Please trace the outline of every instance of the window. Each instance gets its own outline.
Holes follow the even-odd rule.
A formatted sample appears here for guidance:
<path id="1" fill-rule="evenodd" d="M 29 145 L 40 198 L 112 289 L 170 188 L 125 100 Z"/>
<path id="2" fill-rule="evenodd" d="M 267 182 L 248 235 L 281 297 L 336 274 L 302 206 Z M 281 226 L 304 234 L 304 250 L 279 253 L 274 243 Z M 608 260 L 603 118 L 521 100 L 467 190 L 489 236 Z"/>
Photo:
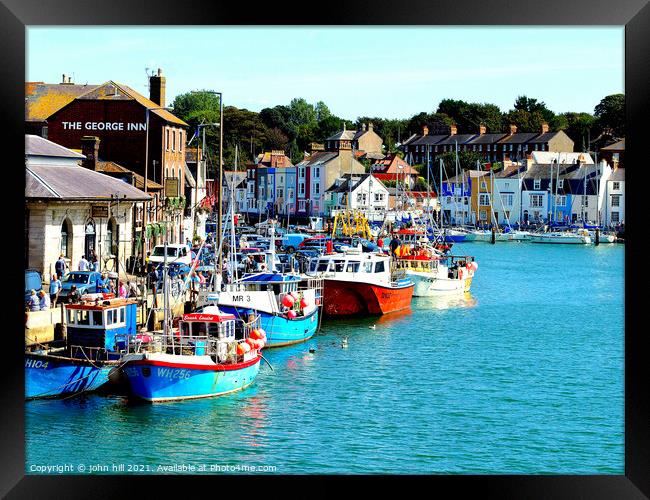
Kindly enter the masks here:
<path id="1" fill-rule="evenodd" d="M 305 177 L 305 167 L 299 167 L 299 178 L 304 179 Z"/>
<path id="2" fill-rule="evenodd" d="M 125 307 L 122 307 L 119 309 L 120 313 L 120 323 L 125 323 Z"/>
<path id="3" fill-rule="evenodd" d="M 534 179 L 534 189 L 536 190 L 540 190 L 541 188 L 541 179 Z"/>
<path id="4" fill-rule="evenodd" d="M 69 244 L 71 235 L 70 227 L 71 227 L 69 219 L 66 218 L 63 222 L 61 228 L 61 234 L 60 253 L 64 255 L 64 257 L 70 258 L 72 246 Z"/>
<path id="5" fill-rule="evenodd" d="M 564 179 L 559 179 L 557 182 L 557 188 L 562 189 L 563 187 L 563 183 Z"/>
<path id="6" fill-rule="evenodd" d="M 588 197 L 587 195 L 583 195 L 582 198 L 582 203 L 584 207 L 588 207 L 589 206 L 588 201 Z"/>
<path id="7" fill-rule="evenodd" d="M 610 220 L 611 218 L 611 222 L 616 223 L 620 222 L 619 213 L 618 211 L 613 211 L 612 210 Z"/>
<path id="8" fill-rule="evenodd" d="M 566 199 L 567 197 L 563 195 L 557 195 L 555 201 L 556 205 L 563 206 L 567 205 L 566 204 Z"/>
<path id="9" fill-rule="evenodd" d="M 347 265 L 347 267 L 346 272 L 350 272 L 354 273 L 358 272 L 360 265 L 360 263 L 358 262 L 349 262 Z"/>
<path id="10" fill-rule="evenodd" d="M 483 210 L 481 210 L 480 213 L 480 220 L 485 221 L 487 220 L 487 212 Z"/>
<path id="11" fill-rule="evenodd" d="M 503 205 L 506 206 L 512 206 L 514 201 L 514 194 L 510 193 L 503 193 L 502 196 Z"/>
<path id="12" fill-rule="evenodd" d="M 366 262 L 364 262 L 363 271 L 369 273 L 373 272 L 372 271 L 372 262 L 370 261 Z"/>
<path id="13" fill-rule="evenodd" d="M 530 196 L 530 203 L 531 207 L 542 207 L 543 205 L 543 195 L 535 194 L 531 195 Z"/>
<path id="14" fill-rule="evenodd" d="M 300 195 L 304 195 L 305 193 L 305 184 L 306 183 L 303 182 L 299 183 L 299 193 Z"/>
<path id="15" fill-rule="evenodd" d="M 288 200 L 293 201 L 294 197 L 294 190 L 292 189 L 288 189 Z"/>
<path id="16" fill-rule="evenodd" d="M 375 273 L 377 273 L 384 272 L 385 268 L 384 262 L 382 261 L 380 261 L 376 263 L 375 268 Z"/>
<path id="17" fill-rule="evenodd" d="M 320 167 L 314 167 L 314 178 L 316 179 L 320 178 Z"/>
<path id="18" fill-rule="evenodd" d="M 304 200 L 299 200 L 298 205 L 298 210 L 303 212 L 305 211 L 306 201 Z"/>
<path id="19" fill-rule="evenodd" d="M 620 205 L 620 195 L 612 195 L 611 198 L 611 206 L 614 207 L 619 207 Z"/>
<path id="20" fill-rule="evenodd" d="M 451 196 L 447 196 L 446 198 L 446 202 L 447 204 L 451 204 L 451 200 L 452 200 Z"/>
<path id="21" fill-rule="evenodd" d="M 77 321 L 76 323 L 80 325 L 89 325 L 90 318 L 88 310 L 78 310 L 77 313 Z"/>
<path id="22" fill-rule="evenodd" d="M 282 189 L 280 188 L 279 187 L 276 191 L 276 199 L 278 199 L 282 197 Z"/>
<path id="23" fill-rule="evenodd" d="M 487 151 L 490 152 L 491 150 L 491 145 L 488 144 L 487 147 Z"/>
<path id="24" fill-rule="evenodd" d="M 314 193 L 315 195 L 319 195 L 320 193 L 320 184 L 316 183 L 315 185 L 314 183 Z"/>
<path id="25" fill-rule="evenodd" d="M 92 311 L 92 321 L 93 325 L 98 326 L 102 326 L 102 312 L 100 311 Z"/>
<path id="26" fill-rule="evenodd" d="M 484 206 L 488 206 L 490 203 L 489 198 L 489 194 L 483 193 L 479 195 L 479 205 Z"/>
<path id="27" fill-rule="evenodd" d="M 620 182 L 616 181 L 614 181 L 612 187 L 613 190 L 620 190 Z"/>
<path id="28" fill-rule="evenodd" d="M 166 132 L 166 150 L 169 151 L 170 147 L 170 131 L 167 127 Z"/>

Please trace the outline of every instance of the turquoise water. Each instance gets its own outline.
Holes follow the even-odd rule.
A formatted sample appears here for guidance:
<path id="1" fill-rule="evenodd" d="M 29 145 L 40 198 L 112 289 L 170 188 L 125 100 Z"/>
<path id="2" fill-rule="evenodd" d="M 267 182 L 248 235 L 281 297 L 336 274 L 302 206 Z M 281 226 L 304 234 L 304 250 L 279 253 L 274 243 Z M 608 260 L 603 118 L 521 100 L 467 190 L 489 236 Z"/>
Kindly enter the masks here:
<path id="1" fill-rule="evenodd" d="M 306 344 L 264 352 L 274 370 L 263 363 L 255 385 L 242 392 L 218 398 L 152 405 L 129 403 L 124 397 L 91 395 L 60 401 L 26 402 L 26 472 L 41 471 L 34 467 L 61 464 L 108 467 L 97 472 L 113 472 L 112 465 L 125 464 L 125 472 L 163 472 L 159 466 L 180 468 L 230 466 L 230 472 L 319 473 L 624 474 L 624 248 L 618 244 L 601 246 L 467 243 L 455 246 L 456 252 L 475 255 L 480 265 L 469 297 L 450 300 L 414 299 L 410 313 L 386 317 L 323 322 L 322 331 Z M 342 337 L 349 337 L 349 348 L 340 347 Z"/>

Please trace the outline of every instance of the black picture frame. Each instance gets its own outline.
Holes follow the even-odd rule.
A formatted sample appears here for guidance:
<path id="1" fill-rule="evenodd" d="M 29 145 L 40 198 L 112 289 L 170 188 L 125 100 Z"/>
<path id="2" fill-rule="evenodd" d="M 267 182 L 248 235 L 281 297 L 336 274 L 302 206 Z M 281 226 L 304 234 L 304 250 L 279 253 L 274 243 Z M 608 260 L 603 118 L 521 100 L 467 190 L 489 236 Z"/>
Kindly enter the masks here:
<path id="1" fill-rule="evenodd" d="M 650 379 L 643 307 L 645 282 L 643 266 L 646 261 L 642 238 L 643 158 L 642 151 L 643 137 L 650 112 L 650 4 L 645 0 L 592 1 L 528 0 L 487 2 L 478 0 L 408 1 L 395 4 L 384 0 L 337 4 L 291 5 L 269 3 L 258 5 L 230 2 L 150 0 L 136 3 L 123 0 L 89 3 L 78 0 L 39 1 L 35 0 L 4 0 L 0 7 L 0 31 L 3 35 L 0 84 L 3 94 L 3 144 L 9 153 L 5 157 L 5 224 L 9 224 L 8 247 L 23 241 L 23 218 L 15 216 L 12 204 L 24 204 L 24 173 L 20 167 L 24 159 L 25 27 L 31 25 L 322 25 L 566 25 L 625 25 L 625 79 L 627 134 L 627 189 L 625 272 L 625 475 L 605 476 L 429 476 L 418 478 L 417 482 L 433 491 L 452 487 L 454 496 L 469 492 L 502 498 L 647 498 L 650 494 L 650 419 L 647 383 Z M 5 262 L 6 281 L 4 287 L 9 297 L 4 316 L 3 346 L 5 350 L 0 363 L 4 373 L 1 395 L 2 429 L 0 494 L 9 498 L 87 498 L 132 497 L 139 490 L 148 498 L 168 490 L 171 481 L 184 481 L 188 493 L 196 494 L 210 483 L 227 481 L 224 492 L 241 483 L 240 478 L 219 476 L 198 477 L 116 476 L 34 476 L 25 474 L 24 449 L 23 341 L 17 333 L 24 325 L 21 292 L 14 284 L 22 281 L 22 269 L 13 262 Z M 335 480 L 350 486 L 361 481 L 362 477 L 338 476 Z M 276 478 L 254 478 L 277 492 Z M 387 477 L 374 475 L 373 483 L 382 489 Z M 13 258 L 13 250 L 5 251 L 5 260 Z M 249 494 L 265 494 L 260 488 Z"/>

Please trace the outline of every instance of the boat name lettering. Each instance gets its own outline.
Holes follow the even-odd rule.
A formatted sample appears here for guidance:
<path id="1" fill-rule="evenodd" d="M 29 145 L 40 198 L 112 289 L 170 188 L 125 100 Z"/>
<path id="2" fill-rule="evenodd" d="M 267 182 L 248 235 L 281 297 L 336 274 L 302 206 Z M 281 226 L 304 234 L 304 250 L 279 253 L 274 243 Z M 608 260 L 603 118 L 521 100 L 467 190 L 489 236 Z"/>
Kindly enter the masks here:
<path id="1" fill-rule="evenodd" d="M 243 296 L 245 295 L 233 295 L 233 301 L 236 302 L 250 302 L 251 300 L 251 296 L 249 295 Z"/>
<path id="2" fill-rule="evenodd" d="M 42 368 L 44 369 L 48 367 L 48 361 L 43 362 L 42 360 L 27 359 L 25 363 L 25 367 L 28 368 Z"/>
<path id="3" fill-rule="evenodd" d="M 186 369 L 177 369 L 177 370 L 169 368 L 158 368 L 157 373 L 159 377 L 174 379 L 186 379 L 190 378 L 190 371 Z"/>

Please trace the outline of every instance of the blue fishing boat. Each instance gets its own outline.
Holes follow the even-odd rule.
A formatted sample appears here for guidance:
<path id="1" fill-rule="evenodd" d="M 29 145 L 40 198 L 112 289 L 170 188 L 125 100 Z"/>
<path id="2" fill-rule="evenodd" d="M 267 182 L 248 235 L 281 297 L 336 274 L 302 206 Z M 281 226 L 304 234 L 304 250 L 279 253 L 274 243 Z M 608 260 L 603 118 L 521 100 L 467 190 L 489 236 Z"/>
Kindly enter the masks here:
<path id="1" fill-rule="evenodd" d="M 319 321 L 320 291 L 315 287 L 301 287 L 301 283 L 305 283 L 299 275 L 287 274 L 276 272 L 263 272 L 246 275 L 235 283 L 226 286 L 224 291 L 219 293 L 218 304 L 220 309 L 241 318 L 247 318 L 251 315 L 258 315 L 263 329 L 267 336 L 267 347 L 280 347 L 306 341 L 314 335 L 318 328 Z"/>
<path id="2" fill-rule="evenodd" d="M 52 398 L 95 390 L 104 385 L 119 366 L 128 338 L 136 335 L 136 314 L 137 302 L 132 299 L 114 298 L 113 294 L 90 294 L 82 297 L 82 302 L 65 305 L 65 321 L 67 328 L 67 338 L 63 345 L 52 345 L 25 352 L 25 399 Z"/>
<path id="3" fill-rule="evenodd" d="M 130 344 L 129 352 L 123 357 L 124 365 L 122 371 L 128 379 L 133 396 L 148 402 L 157 402 L 218 396 L 244 389 L 253 383 L 258 373 L 264 339 L 256 324 L 237 320 L 234 315 L 222 312 L 215 306 L 206 306 L 203 311 L 184 315 L 177 329 L 172 329 L 162 335 L 150 334 L 137 343 Z"/>

